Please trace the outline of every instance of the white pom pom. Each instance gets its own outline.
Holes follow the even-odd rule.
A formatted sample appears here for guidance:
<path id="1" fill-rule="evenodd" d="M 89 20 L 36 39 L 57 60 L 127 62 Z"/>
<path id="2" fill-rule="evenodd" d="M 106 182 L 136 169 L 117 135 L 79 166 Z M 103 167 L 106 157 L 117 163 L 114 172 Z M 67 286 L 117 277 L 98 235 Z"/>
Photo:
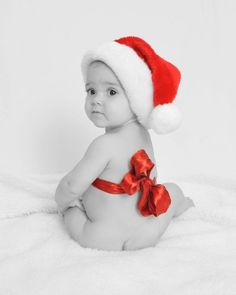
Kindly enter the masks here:
<path id="1" fill-rule="evenodd" d="M 150 128 L 154 130 L 157 134 L 163 134 L 171 132 L 175 130 L 180 126 L 182 119 L 182 118 L 181 114 L 178 108 L 172 103 L 168 103 L 168 104 L 159 105 L 154 108 L 149 118 L 149 124 Z"/>

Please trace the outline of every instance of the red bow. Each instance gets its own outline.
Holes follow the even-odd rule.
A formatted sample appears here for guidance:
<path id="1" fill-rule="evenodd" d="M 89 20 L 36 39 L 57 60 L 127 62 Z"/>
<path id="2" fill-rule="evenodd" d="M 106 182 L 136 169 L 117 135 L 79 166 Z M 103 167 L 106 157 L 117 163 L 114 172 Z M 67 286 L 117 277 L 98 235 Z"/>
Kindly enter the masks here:
<path id="1" fill-rule="evenodd" d="M 168 208 L 171 203 L 171 199 L 167 190 L 164 185 L 156 184 L 156 177 L 152 181 L 149 177 L 151 171 L 154 165 L 148 157 L 144 150 L 140 150 L 138 154 L 137 152 L 133 158 L 132 156 L 130 163 L 132 168 L 124 177 L 121 182 L 120 186 L 128 195 L 132 195 L 140 189 L 142 193 L 138 203 L 138 208 L 143 216 L 153 215 L 157 217 L 159 215 L 166 212 Z"/>

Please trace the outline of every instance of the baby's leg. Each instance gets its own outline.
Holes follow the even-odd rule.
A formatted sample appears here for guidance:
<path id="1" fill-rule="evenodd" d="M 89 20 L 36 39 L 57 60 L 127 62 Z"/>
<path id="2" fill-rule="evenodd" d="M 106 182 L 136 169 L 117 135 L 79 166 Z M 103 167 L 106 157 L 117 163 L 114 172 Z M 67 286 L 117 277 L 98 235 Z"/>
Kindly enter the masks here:
<path id="1" fill-rule="evenodd" d="M 71 207 L 66 210 L 63 214 L 64 218 L 64 222 L 67 230 L 72 239 L 79 242 L 80 243 L 82 238 L 84 226 L 88 219 L 88 218 L 85 212 L 80 209 L 79 207 L 75 206 L 76 207 Z"/>
<path id="2" fill-rule="evenodd" d="M 123 229 L 117 230 L 117 224 L 113 226 L 111 224 L 107 224 L 96 222 L 92 222 L 87 216 L 85 212 L 81 210 L 77 207 L 73 207 L 67 209 L 64 214 L 64 221 L 68 232 L 72 239 L 78 242 L 82 247 L 89 248 L 93 248 L 101 250 L 122 251 L 123 243 L 124 240 L 122 230 Z"/>
<path id="3" fill-rule="evenodd" d="M 185 212 L 188 208 L 195 206 L 193 200 L 188 197 L 186 197 L 181 189 L 177 184 L 173 183 L 164 183 L 163 185 L 165 186 L 170 195 L 172 200 L 174 203 L 174 208 L 175 208 L 174 212 L 173 217 L 176 217 L 180 215 Z"/>
<path id="4" fill-rule="evenodd" d="M 194 206 L 193 201 L 185 196 L 179 186 L 174 183 L 163 183 L 170 195 L 171 199 L 171 203 L 167 211 L 157 217 L 152 218 L 141 228 L 136 232 L 132 238 L 125 242 L 124 246 L 124 250 L 134 250 L 141 249 L 147 247 L 155 246 L 158 241 L 169 225 L 172 218 L 178 216 L 191 207 Z"/>
<path id="5" fill-rule="evenodd" d="M 159 215 L 156 221 L 157 221 L 158 235 L 158 241 L 162 235 L 165 231 L 169 224 L 172 218 L 180 215 L 186 211 L 186 210 L 194 205 L 193 201 L 189 198 L 184 196 L 183 192 L 177 184 L 173 183 L 163 183 L 163 184 L 167 190 L 171 198 L 171 204 L 166 213 Z"/>

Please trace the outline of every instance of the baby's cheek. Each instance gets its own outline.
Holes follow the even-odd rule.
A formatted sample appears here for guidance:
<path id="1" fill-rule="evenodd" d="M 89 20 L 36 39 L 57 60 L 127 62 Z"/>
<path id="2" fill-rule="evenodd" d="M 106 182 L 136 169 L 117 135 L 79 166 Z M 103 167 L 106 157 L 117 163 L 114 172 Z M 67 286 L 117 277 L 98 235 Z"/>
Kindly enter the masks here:
<path id="1" fill-rule="evenodd" d="M 125 111 L 125 109 L 120 105 L 115 106 L 113 105 L 109 105 L 108 107 L 107 105 L 106 112 L 107 116 L 109 119 L 111 121 L 119 123 L 120 118 L 122 118 Z"/>
<path id="2" fill-rule="evenodd" d="M 86 100 L 84 107 L 85 111 L 87 115 L 88 117 L 91 112 L 91 107 L 87 101 Z"/>

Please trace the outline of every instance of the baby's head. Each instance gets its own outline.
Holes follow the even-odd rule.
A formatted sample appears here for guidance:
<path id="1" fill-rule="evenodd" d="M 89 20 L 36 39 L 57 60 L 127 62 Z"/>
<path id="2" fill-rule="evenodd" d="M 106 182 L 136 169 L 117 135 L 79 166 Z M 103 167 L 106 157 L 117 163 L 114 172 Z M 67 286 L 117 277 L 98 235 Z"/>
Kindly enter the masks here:
<path id="1" fill-rule="evenodd" d="M 180 81 L 180 72 L 174 65 L 157 55 L 150 45 L 142 39 L 138 37 L 131 36 L 118 39 L 102 45 L 94 50 L 89 50 L 83 57 L 81 65 L 83 77 L 88 95 L 86 101 L 86 112 L 90 119 L 99 127 L 114 126 L 124 123 L 135 118 L 147 129 L 151 128 L 157 133 L 167 133 L 177 129 L 181 121 L 181 115 L 177 108 L 173 103 Z M 92 113 L 95 111 L 105 112 L 104 114 Z M 109 84 L 104 82 L 114 83 L 115 85 Z"/>
<path id="2" fill-rule="evenodd" d="M 133 112 L 130 106 L 125 90 L 122 85 L 118 78 L 111 68 L 105 63 L 98 60 L 96 60 L 91 62 L 88 66 L 86 80 L 86 84 L 85 84 L 87 95 L 85 103 L 85 110 L 87 115 L 92 122 L 98 127 L 103 127 L 107 130 L 115 127 L 120 126 L 131 120 L 135 120 L 136 116 Z"/>

